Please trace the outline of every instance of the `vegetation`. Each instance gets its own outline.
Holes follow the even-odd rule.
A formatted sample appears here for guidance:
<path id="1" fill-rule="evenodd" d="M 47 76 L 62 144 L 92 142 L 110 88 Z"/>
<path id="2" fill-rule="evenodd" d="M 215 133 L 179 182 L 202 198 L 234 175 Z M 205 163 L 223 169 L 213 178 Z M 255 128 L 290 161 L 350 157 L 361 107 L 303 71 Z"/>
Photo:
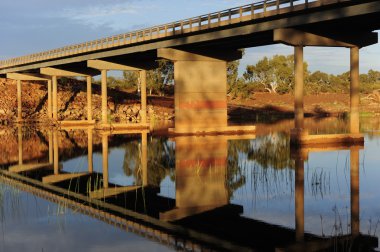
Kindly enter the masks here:
<path id="1" fill-rule="evenodd" d="M 283 56 L 285 55 L 276 55 L 270 58 L 265 57 L 257 62 L 255 65 L 247 65 L 242 77 L 238 78 L 233 77 L 234 82 L 229 80 L 229 93 L 233 98 L 238 96 L 244 98 L 248 97 L 253 92 L 289 93 L 293 91 L 294 87 L 294 59 L 293 55 Z M 306 93 L 311 93 L 315 94 L 324 93 L 348 93 L 350 84 L 350 73 L 346 72 L 338 75 L 330 74 L 319 71 L 311 72 L 308 69 L 308 63 L 304 61 L 305 77 L 305 89 Z M 371 93 L 375 90 L 380 89 L 380 71 L 369 70 L 367 74 L 360 74 L 361 88 L 362 93 Z"/>
<path id="2" fill-rule="evenodd" d="M 240 64 L 240 60 L 229 62 L 227 66 L 228 95 L 233 99 L 238 97 L 243 98 L 247 98 L 254 92 L 263 92 L 278 93 L 282 94 L 292 92 L 294 88 L 294 55 L 275 55 L 272 57 L 265 57 L 260 60 L 254 65 L 247 65 L 243 74 L 240 77 L 238 71 Z M 305 92 L 310 94 L 329 93 L 348 93 L 350 85 L 350 73 L 346 72 L 341 74 L 330 74 L 320 71 L 310 72 L 308 68 L 308 63 L 304 61 L 305 77 Z M 159 60 L 157 69 L 147 71 L 147 88 L 149 94 L 164 95 L 170 93 L 167 87 L 173 87 L 174 81 L 174 64 L 166 60 Z M 140 81 L 138 72 L 129 71 L 125 71 L 122 78 L 108 77 L 108 86 L 112 88 L 130 89 L 132 88 L 139 92 L 140 88 Z M 367 74 L 360 74 L 361 92 L 368 94 L 380 89 L 380 71 L 369 70 Z"/>

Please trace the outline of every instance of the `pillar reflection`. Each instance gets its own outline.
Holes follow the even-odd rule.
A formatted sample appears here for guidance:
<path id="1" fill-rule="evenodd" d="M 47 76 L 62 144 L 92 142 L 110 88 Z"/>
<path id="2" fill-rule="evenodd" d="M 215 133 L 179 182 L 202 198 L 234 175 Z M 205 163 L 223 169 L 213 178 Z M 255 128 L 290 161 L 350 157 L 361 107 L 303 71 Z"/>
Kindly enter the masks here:
<path id="1" fill-rule="evenodd" d="M 296 237 L 296 241 L 301 243 L 304 239 L 304 224 L 305 226 L 304 219 L 304 161 L 302 158 L 298 157 L 295 161 L 295 217 Z"/>
<path id="2" fill-rule="evenodd" d="M 176 196 L 175 209 L 160 214 L 160 219 L 170 221 L 176 220 L 207 211 L 229 204 L 229 196 L 226 184 L 228 144 L 226 137 L 214 136 L 188 136 L 184 137 L 175 137 L 176 151 Z"/>

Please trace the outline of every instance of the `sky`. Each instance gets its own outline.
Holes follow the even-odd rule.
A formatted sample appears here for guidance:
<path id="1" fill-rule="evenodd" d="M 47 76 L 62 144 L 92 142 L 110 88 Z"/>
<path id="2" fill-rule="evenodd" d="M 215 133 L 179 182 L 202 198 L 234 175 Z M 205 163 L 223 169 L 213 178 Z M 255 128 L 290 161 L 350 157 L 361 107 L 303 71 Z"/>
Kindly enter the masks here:
<path id="1" fill-rule="evenodd" d="M 187 18 L 246 4 L 251 4 L 253 0 L 153 0 L 27 0 L 0 0 L 0 60 L 38 52 L 130 31 Z M 305 60 L 309 65 L 309 70 L 314 71 L 319 70 L 329 73 L 338 74 L 349 70 L 349 49 L 343 48 L 324 48 L 306 47 L 305 52 Z M 288 55 L 293 53 L 293 48 L 285 45 L 274 45 L 247 49 L 244 57 L 241 62 L 241 73 L 247 64 L 254 64 L 264 56 L 270 57 L 276 54 Z M 361 49 L 360 65 L 360 71 L 365 74 L 369 69 L 380 70 L 380 44 Z"/>

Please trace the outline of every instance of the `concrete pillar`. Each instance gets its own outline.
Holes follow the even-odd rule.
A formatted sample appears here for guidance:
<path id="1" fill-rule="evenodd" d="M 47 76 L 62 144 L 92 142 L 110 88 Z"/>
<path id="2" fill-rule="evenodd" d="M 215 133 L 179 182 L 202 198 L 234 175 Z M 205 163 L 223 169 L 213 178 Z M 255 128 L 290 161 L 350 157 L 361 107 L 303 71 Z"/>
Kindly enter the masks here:
<path id="1" fill-rule="evenodd" d="M 303 46 L 296 46 L 294 51 L 295 63 L 295 102 L 294 106 L 295 120 L 295 128 L 298 129 L 303 129 L 304 127 L 304 75 L 303 54 Z"/>
<path id="2" fill-rule="evenodd" d="M 350 73 L 351 77 L 350 90 L 350 129 L 351 133 L 358 133 L 360 132 L 359 125 L 359 114 L 360 94 L 359 71 L 359 49 L 358 47 L 354 47 L 350 49 Z"/>
<path id="3" fill-rule="evenodd" d="M 58 131 L 54 130 L 53 133 L 53 151 L 54 155 L 53 159 L 54 175 L 58 175 L 59 173 L 59 156 L 58 139 Z"/>
<path id="4" fill-rule="evenodd" d="M 17 119 L 18 121 L 22 121 L 22 89 L 21 80 L 17 80 L 17 102 L 18 106 L 17 113 Z"/>
<path id="5" fill-rule="evenodd" d="M 350 169 L 351 191 L 351 234 L 354 236 L 358 236 L 360 232 L 360 213 L 359 190 L 359 184 L 360 186 L 359 177 L 359 150 L 357 149 L 352 148 L 350 151 Z"/>
<path id="6" fill-rule="evenodd" d="M 197 61 L 176 61 L 174 65 L 175 91 L 175 131 L 182 132 L 190 132 L 205 129 L 212 131 L 227 127 L 227 74 L 226 72 L 227 66 L 225 61 L 205 61 L 199 60 Z"/>
<path id="7" fill-rule="evenodd" d="M 20 124 L 18 127 L 18 161 L 19 165 L 22 165 L 23 163 L 23 140 L 22 127 Z"/>
<path id="8" fill-rule="evenodd" d="M 92 129 L 88 129 L 88 170 L 91 174 L 93 171 L 93 133 Z"/>
<path id="9" fill-rule="evenodd" d="M 48 95 L 47 110 L 47 117 L 48 119 L 52 119 L 52 82 L 53 81 L 49 80 L 47 82 Z"/>
<path id="10" fill-rule="evenodd" d="M 103 177 L 103 186 L 105 189 L 109 187 L 109 181 L 108 183 L 109 178 L 108 173 L 108 136 L 107 134 L 103 134 L 102 137 L 102 159 Z"/>
<path id="11" fill-rule="evenodd" d="M 53 119 L 57 121 L 58 119 L 58 89 L 57 76 L 52 76 L 52 80 L 53 88 L 52 86 L 53 92 L 52 90 L 53 106 Z"/>
<path id="12" fill-rule="evenodd" d="M 142 184 L 143 186 L 147 186 L 148 184 L 148 173 L 147 150 L 148 150 L 147 145 L 147 132 L 145 131 L 143 132 L 142 132 L 141 151 L 141 157 L 142 175 Z"/>
<path id="13" fill-rule="evenodd" d="M 53 135 L 52 131 L 49 130 L 48 135 L 49 155 L 49 164 L 53 164 L 53 159 L 54 161 L 53 154 Z"/>
<path id="14" fill-rule="evenodd" d="M 87 79 L 87 119 L 88 121 L 92 121 L 92 78 L 91 76 L 87 76 L 86 81 Z"/>
<path id="15" fill-rule="evenodd" d="M 295 217 L 296 237 L 296 241 L 301 243 L 304 239 L 304 160 L 298 157 L 297 157 L 295 161 L 295 195 Z"/>
<path id="16" fill-rule="evenodd" d="M 147 71 L 143 70 L 141 72 L 140 70 L 141 92 L 141 109 L 140 113 L 141 117 L 141 123 L 144 124 L 147 122 L 147 99 L 146 80 L 146 72 Z"/>
<path id="17" fill-rule="evenodd" d="M 107 104 L 107 70 L 101 70 L 101 80 L 102 104 L 102 124 L 107 124 L 108 122 Z"/>

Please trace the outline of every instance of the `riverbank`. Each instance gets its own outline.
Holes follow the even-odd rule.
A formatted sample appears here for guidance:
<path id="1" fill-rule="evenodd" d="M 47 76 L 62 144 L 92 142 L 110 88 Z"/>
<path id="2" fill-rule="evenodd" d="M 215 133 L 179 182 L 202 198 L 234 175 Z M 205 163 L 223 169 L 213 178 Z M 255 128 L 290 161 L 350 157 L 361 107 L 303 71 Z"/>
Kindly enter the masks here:
<path id="1" fill-rule="evenodd" d="M 260 118 L 272 117 L 285 118 L 292 118 L 294 113 L 293 107 L 294 99 L 293 94 L 254 93 L 247 99 L 228 99 L 228 111 L 230 120 L 238 122 L 247 121 L 260 121 Z M 58 114 L 59 120 L 87 120 L 87 99 L 85 85 L 83 81 L 67 79 L 60 79 L 58 87 Z M 349 94 L 333 94 L 305 95 L 304 107 L 306 116 L 324 117 L 329 116 L 347 116 L 350 110 L 350 101 Z M 114 122 L 138 122 L 139 118 L 138 114 L 140 107 L 140 98 L 136 93 L 126 90 L 108 89 L 108 105 L 110 120 Z M 45 120 L 47 111 L 47 88 L 45 83 L 33 82 L 23 82 L 22 91 L 22 100 L 23 118 L 33 121 L 40 121 Z M 16 119 L 17 110 L 16 91 L 16 81 L 0 79 L 0 121 L 4 124 L 10 123 Z M 148 120 L 163 120 L 170 121 L 174 119 L 174 97 L 148 96 Z M 362 95 L 360 110 L 362 114 L 380 115 L 380 99 L 376 100 L 376 95 Z M 100 120 L 101 116 L 101 91 L 99 85 L 93 85 L 93 94 L 92 98 L 93 110 L 93 119 Z"/>

